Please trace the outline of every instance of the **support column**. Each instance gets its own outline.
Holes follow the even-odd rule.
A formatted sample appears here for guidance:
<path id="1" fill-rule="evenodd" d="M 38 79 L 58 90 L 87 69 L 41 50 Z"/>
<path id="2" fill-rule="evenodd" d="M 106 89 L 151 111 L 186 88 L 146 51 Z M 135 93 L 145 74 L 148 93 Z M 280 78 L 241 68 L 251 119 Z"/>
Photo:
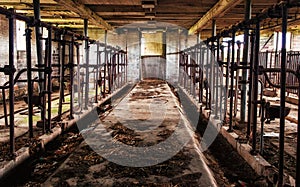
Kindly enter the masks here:
<path id="1" fill-rule="evenodd" d="M 74 94 L 73 83 L 74 85 L 74 50 L 75 40 L 73 35 L 71 41 L 71 42 L 69 46 L 69 60 L 70 76 L 70 93 L 71 91 L 70 96 L 70 112 L 69 119 L 74 119 L 73 115 Z"/>
<path id="2" fill-rule="evenodd" d="M 253 121 L 252 136 L 252 154 L 256 154 L 257 153 L 256 146 L 257 122 L 257 113 L 258 95 L 258 76 L 259 60 L 260 42 L 260 20 L 257 20 L 256 24 L 255 37 L 255 53 L 253 69 L 253 101 L 252 99 L 253 106 L 253 110 L 252 117 Z"/>
<path id="3" fill-rule="evenodd" d="M 108 59 L 107 44 L 107 30 L 105 30 L 104 43 L 105 43 L 104 50 L 104 69 L 103 82 L 104 80 L 103 87 L 103 96 L 105 99 L 106 95 L 106 82 L 107 76 L 106 78 L 107 72 Z"/>
<path id="4" fill-rule="evenodd" d="M 226 77 L 225 90 L 225 94 L 224 111 L 225 115 L 224 116 L 224 121 L 226 122 L 228 110 L 227 105 L 228 107 L 228 101 L 229 91 L 228 86 L 229 88 L 229 72 L 230 60 L 231 56 L 230 58 L 231 50 L 230 51 L 231 47 L 231 42 L 229 41 L 227 41 L 227 54 L 226 71 Z"/>
<path id="5" fill-rule="evenodd" d="M 247 97 L 247 82 L 248 76 L 247 69 L 243 69 L 242 72 L 242 81 L 241 100 L 241 115 L 240 119 L 242 123 L 245 122 L 246 115 Z M 243 56 L 243 60 L 242 65 L 247 66 L 248 62 L 249 52 L 249 28 L 245 28 L 244 33 L 244 41 Z M 251 20 L 252 4 L 252 0 L 245 0 L 245 18 L 244 16 L 245 21 L 248 21 L 250 18 Z"/>
<path id="6" fill-rule="evenodd" d="M 211 63 L 210 67 L 211 67 L 210 71 L 211 77 L 209 85 L 210 85 L 210 89 L 209 89 L 211 93 L 210 94 L 210 99 L 211 109 L 216 111 L 217 109 L 215 105 L 216 103 L 216 99 L 217 95 L 215 94 L 216 86 L 215 88 L 216 84 L 215 83 L 216 79 L 215 74 L 216 58 L 215 54 L 216 56 L 215 50 L 216 52 L 215 40 L 211 41 L 211 55 L 212 55 L 211 59 Z M 212 37 L 215 37 L 216 35 L 217 29 L 216 25 L 216 21 L 214 18 L 212 21 Z M 212 105 L 214 105 L 214 108 L 212 108 Z"/>
<path id="7" fill-rule="evenodd" d="M 214 84 L 215 90 L 215 119 L 218 119 L 221 112 L 221 107 L 222 99 L 219 101 L 219 97 L 222 98 L 219 95 L 219 90 L 221 87 L 219 80 L 219 69 L 220 53 L 220 37 L 217 37 L 216 55 L 215 60 L 216 60 L 215 63 L 216 68 L 215 69 L 215 86 Z M 220 107 L 219 109 L 219 105 L 220 103 Z"/>
<path id="8" fill-rule="evenodd" d="M 128 79 L 127 75 L 128 77 L 128 31 L 126 31 L 126 37 L 125 48 L 126 52 L 125 57 L 125 83 L 127 83 Z"/>
<path id="9" fill-rule="evenodd" d="M 33 138 L 33 103 L 32 99 L 33 95 L 33 90 L 32 75 L 31 68 L 32 70 L 31 55 L 31 35 L 32 31 L 27 24 L 27 27 L 25 31 L 26 35 L 26 50 L 27 68 L 27 91 L 28 109 L 28 117 L 29 133 L 29 137 L 32 138 Z"/>
<path id="10" fill-rule="evenodd" d="M 101 69 L 100 56 L 101 54 L 100 49 L 100 45 L 99 43 L 95 44 L 97 45 L 96 54 L 97 55 L 96 60 L 96 68 L 95 83 L 96 83 L 95 87 L 96 91 L 95 96 L 95 103 L 98 103 L 98 91 L 99 85 L 98 87 L 99 71 L 101 75 Z"/>
<path id="11" fill-rule="evenodd" d="M 164 73 L 162 78 L 164 79 L 162 80 L 166 80 L 166 73 L 167 75 L 166 68 L 167 56 L 166 54 L 167 50 L 167 46 L 166 42 L 167 44 L 167 39 L 166 34 L 167 36 L 167 31 L 165 31 L 161 34 L 163 35 L 162 38 L 162 42 L 163 54 L 164 62 L 163 60 L 164 66 Z"/>
<path id="12" fill-rule="evenodd" d="M 40 70 L 45 66 L 42 59 L 42 49 L 41 36 L 42 38 L 40 23 L 41 16 L 40 15 L 40 0 L 33 0 L 34 12 L 34 17 L 36 21 L 35 29 L 36 41 L 37 62 L 38 63 L 37 65 L 39 70 L 38 75 L 39 79 L 40 97 L 42 107 L 41 112 L 41 118 L 43 125 L 43 129 L 44 133 L 46 131 L 45 126 L 45 104 L 46 106 L 45 99 L 45 94 L 44 96 L 45 87 L 44 82 L 45 84 L 45 79 L 44 72 Z"/>
<path id="13" fill-rule="evenodd" d="M 254 33 L 252 32 L 250 36 L 251 45 L 250 52 L 250 63 L 249 80 L 249 95 L 248 104 L 248 108 L 247 115 L 248 113 L 247 122 L 247 138 L 249 138 L 251 133 L 251 125 L 253 121 L 252 116 L 252 101 L 253 79 L 253 73 L 254 55 L 254 45 L 255 41 L 254 37 Z"/>
<path id="14" fill-rule="evenodd" d="M 47 125 L 50 131 L 52 127 L 51 126 L 51 103 L 52 85 L 52 29 L 50 26 L 48 29 L 48 54 L 46 54 L 48 57 L 48 65 L 47 63 L 48 69 L 48 84 L 47 82 L 48 89 L 47 87 L 48 95 L 48 118 Z M 73 109 L 69 110 L 72 111 L 72 110 Z"/>
<path id="15" fill-rule="evenodd" d="M 15 149 L 14 122 L 14 75 L 15 71 L 14 62 L 14 43 L 15 19 L 13 15 L 9 16 L 9 67 L 11 71 L 9 74 L 9 113 L 10 137 L 10 152 L 13 156 L 15 153 Z"/>
<path id="16" fill-rule="evenodd" d="M 295 185 L 296 187 L 300 187 L 300 112 L 298 108 L 298 113 L 297 120 L 298 118 L 297 135 L 297 150 L 296 154 L 297 152 L 296 159 L 296 178 Z M 299 83 L 300 81 L 300 65 L 298 65 L 297 70 L 298 78 Z M 298 86 L 298 98 L 300 98 L 300 86 Z M 300 99 L 298 99 L 298 106 L 300 106 Z"/>
<path id="17" fill-rule="evenodd" d="M 232 53 L 230 69 L 230 100 L 230 116 L 229 127 L 228 132 L 232 132 L 233 130 L 233 104 L 234 90 L 234 75 L 235 69 L 234 71 L 235 57 L 235 36 L 236 32 L 234 30 L 232 33 Z"/>
<path id="18" fill-rule="evenodd" d="M 88 109 L 89 93 L 89 40 L 87 39 L 85 39 L 85 65 L 86 69 L 85 82 L 85 109 Z M 88 37 L 88 19 L 84 19 L 84 36 L 87 37 Z"/>
<path id="19" fill-rule="evenodd" d="M 140 30 L 138 31 L 139 45 L 139 80 L 143 79 L 142 78 L 142 65 L 141 50 L 142 46 L 141 45 L 142 34 Z"/>
<path id="20" fill-rule="evenodd" d="M 65 64 L 66 48 L 65 35 L 64 32 L 61 36 L 60 34 L 60 39 L 61 41 L 59 45 L 60 55 L 59 61 L 60 63 L 60 72 L 59 70 L 60 76 L 60 83 L 59 94 L 58 115 L 60 119 L 61 119 L 63 111 L 62 111 L 64 99 L 64 86 L 65 76 L 64 78 L 65 70 Z"/>
<path id="21" fill-rule="evenodd" d="M 285 126 L 285 104 L 286 84 L 286 62 L 287 58 L 286 49 L 286 41 L 287 27 L 287 23 L 288 11 L 286 2 L 285 1 L 282 5 L 282 46 L 281 53 L 282 51 L 281 60 L 281 71 L 280 78 L 281 76 L 280 83 L 281 86 L 280 91 L 280 125 L 279 146 L 279 171 L 278 186 L 281 187 L 283 186 L 284 164 L 284 142 L 285 136 L 284 138 Z"/>

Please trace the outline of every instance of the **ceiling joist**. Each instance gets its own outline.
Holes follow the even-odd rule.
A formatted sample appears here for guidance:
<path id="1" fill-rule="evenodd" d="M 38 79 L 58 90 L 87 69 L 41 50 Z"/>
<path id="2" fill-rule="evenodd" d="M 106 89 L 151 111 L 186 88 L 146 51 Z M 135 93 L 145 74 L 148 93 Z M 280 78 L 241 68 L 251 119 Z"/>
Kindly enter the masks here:
<path id="1" fill-rule="evenodd" d="M 77 13 L 78 14 L 83 18 L 89 19 L 90 22 L 95 25 L 101 27 L 103 27 L 108 30 L 112 30 L 113 29 L 111 25 L 108 23 L 96 13 L 94 12 L 83 4 L 83 3 L 78 0 L 54 0 L 58 3 L 66 7 L 70 10 Z"/>
<path id="2" fill-rule="evenodd" d="M 216 18 L 221 17 L 228 11 L 232 8 L 241 3 L 242 0 L 219 0 L 207 13 L 198 20 L 198 22 L 189 29 L 189 34 L 193 34 L 202 29 L 212 20 Z"/>

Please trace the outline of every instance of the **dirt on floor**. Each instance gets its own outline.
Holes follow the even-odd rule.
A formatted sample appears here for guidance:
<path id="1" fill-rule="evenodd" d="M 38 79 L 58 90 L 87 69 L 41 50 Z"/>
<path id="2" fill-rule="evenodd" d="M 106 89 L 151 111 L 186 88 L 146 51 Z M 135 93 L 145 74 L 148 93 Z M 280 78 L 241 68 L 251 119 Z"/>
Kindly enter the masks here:
<path id="1" fill-rule="evenodd" d="M 261 154 L 260 147 L 260 143 L 261 133 L 257 132 L 256 144 L 257 152 L 268 162 L 273 166 L 276 171 L 279 166 L 279 141 L 278 134 L 277 136 L 274 132 L 274 136 L 264 137 L 263 144 L 263 151 Z M 286 133 L 285 140 L 284 167 L 284 172 L 294 178 L 296 177 L 296 155 L 297 137 L 297 133 L 295 132 L 289 132 L 291 133 Z M 241 126 L 237 125 L 238 126 L 234 127 L 234 132 L 239 135 L 241 141 L 245 141 L 246 144 L 246 142 L 250 145 L 252 145 L 252 141 L 251 136 L 249 140 L 246 137 L 247 132 L 245 131 L 247 130 L 245 126 Z M 265 126 L 267 125 L 269 124 L 265 124 Z"/>
<path id="2" fill-rule="evenodd" d="M 101 184 L 104 186 L 166 186 L 193 186 L 198 179 L 202 177 L 202 173 L 183 174 L 185 170 L 193 159 L 188 155 L 185 147 L 170 159 L 160 164 L 148 167 L 142 167 L 138 168 L 121 166 L 106 160 L 91 149 L 87 144 L 81 143 L 83 139 L 75 128 L 57 139 L 48 145 L 46 151 L 35 158 L 28 163 L 30 169 L 18 174 L 14 174 L 12 180 L 15 176 L 22 180 L 14 180 L 14 186 L 41 186 L 50 177 L 52 177 L 51 185 L 56 186 L 70 186 L 78 184 L 89 186 L 95 186 Z M 258 176 L 252 169 L 233 149 L 226 141 L 223 137 L 219 136 L 204 154 L 206 158 L 208 166 L 213 172 L 216 180 L 219 186 L 267 186 L 265 179 Z M 117 123 L 115 125 L 107 128 L 112 131 L 112 135 L 116 141 L 122 142 L 128 145 L 143 146 L 153 145 L 142 141 L 133 131 Z M 197 130 L 198 141 L 206 128 L 207 121 L 203 120 L 199 122 Z M 160 137 L 160 141 L 168 138 L 173 132 L 173 131 L 161 126 Z M 92 184 L 85 180 L 88 172 L 90 177 L 96 179 L 97 184 Z M 57 170 L 66 159 L 68 160 L 66 168 L 62 170 Z M 145 88 L 152 88 L 158 85 L 154 82 L 153 85 L 149 84 L 141 85 Z M 11 180 L 6 180 L 7 183 L 0 186 L 7 186 Z M 114 182 L 111 178 L 119 179 Z M 177 177 L 180 172 L 182 175 Z M 148 95 L 146 97 L 152 96 Z"/>

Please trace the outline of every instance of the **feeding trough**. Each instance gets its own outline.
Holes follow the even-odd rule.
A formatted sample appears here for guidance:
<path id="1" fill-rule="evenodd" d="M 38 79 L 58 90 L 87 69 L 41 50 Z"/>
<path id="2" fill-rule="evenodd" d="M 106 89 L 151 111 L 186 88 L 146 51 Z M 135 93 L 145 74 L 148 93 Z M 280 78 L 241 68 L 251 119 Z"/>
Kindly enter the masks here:
<path id="1" fill-rule="evenodd" d="M 271 120 L 275 120 L 275 118 L 280 118 L 280 105 L 270 105 L 270 104 L 268 101 L 266 105 L 265 115 L 267 120 L 266 123 L 269 124 Z M 291 108 L 287 107 L 285 107 L 284 114 L 285 118 L 290 112 Z"/>

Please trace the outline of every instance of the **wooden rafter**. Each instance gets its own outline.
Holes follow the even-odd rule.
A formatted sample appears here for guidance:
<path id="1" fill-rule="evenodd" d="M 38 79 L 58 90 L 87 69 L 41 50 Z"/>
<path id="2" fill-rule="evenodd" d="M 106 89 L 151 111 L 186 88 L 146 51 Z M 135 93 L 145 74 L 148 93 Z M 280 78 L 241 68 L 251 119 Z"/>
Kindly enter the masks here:
<path id="1" fill-rule="evenodd" d="M 102 27 L 103 27 L 108 30 L 112 30 L 113 29 L 111 25 L 108 23 L 96 13 L 94 12 L 89 8 L 84 5 L 80 0 L 55 0 L 56 2 L 72 11 L 77 13 L 78 14 L 83 18 L 89 19 L 90 22 L 97 26 Z"/>
<path id="2" fill-rule="evenodd" d="M 200 18 L 201 19 L 189 29 L 189 34 L 193 34 L 197 32 L 199 30 L 205 27 L 212 19 L 217 18 L 222 16 L 228 11 L 232 8 L 241 3 L 242 0 L 219 0 L 205 15 Z"/>

